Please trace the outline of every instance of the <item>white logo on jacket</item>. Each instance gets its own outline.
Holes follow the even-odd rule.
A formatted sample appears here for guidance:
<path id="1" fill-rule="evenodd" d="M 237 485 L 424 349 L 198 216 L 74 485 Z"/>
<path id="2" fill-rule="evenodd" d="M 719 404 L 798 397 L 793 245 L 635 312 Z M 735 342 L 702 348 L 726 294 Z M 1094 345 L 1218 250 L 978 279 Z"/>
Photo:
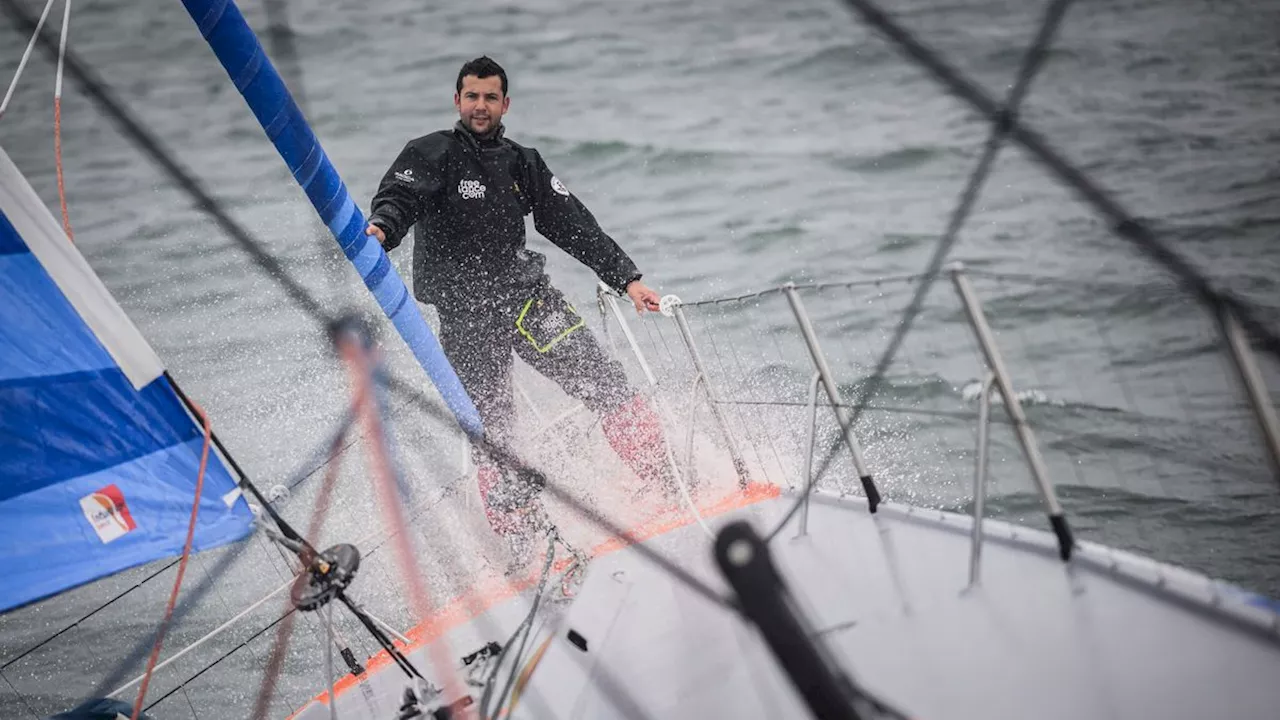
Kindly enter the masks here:
<path id="1" fill-rule="evenodd" d="M 483 199 L 485 196 L 486 188 L 479 180 L 460 180 L 458 187 L 458 193 L 465 199 Z"/>
<path id="2" fill-rule="evenodd" d="M 411 168 L 400 171 L 396 171 L 394 175 L 396 179 L 402 182 L 409 183 L 414 183 L 413 170 Z"/>
<path id="3" fill-rule="evenodd" d="M 552 189 L 557 193 L 567 197 L 570 193 L 565 186 L 557 177 L 553 176 L 550 182 Z"/>

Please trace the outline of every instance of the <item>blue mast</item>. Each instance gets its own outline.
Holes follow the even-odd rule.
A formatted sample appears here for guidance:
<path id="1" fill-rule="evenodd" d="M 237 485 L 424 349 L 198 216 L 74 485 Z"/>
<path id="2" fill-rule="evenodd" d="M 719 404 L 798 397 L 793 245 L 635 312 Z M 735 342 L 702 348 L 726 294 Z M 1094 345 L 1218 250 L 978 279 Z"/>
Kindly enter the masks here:
<path id="1" fill-rule="evenodd" d="M 483 436 L 483 425 L 478 413 L 400 276 L 394 271 L 383 248 L 364 233 L 368 221 L 350 195 L 254 33 L 233 0 L 181 0 L 200 31 L 311 202 L 366 285 L 428 375 L 465 432 L 474 439 Z"/>

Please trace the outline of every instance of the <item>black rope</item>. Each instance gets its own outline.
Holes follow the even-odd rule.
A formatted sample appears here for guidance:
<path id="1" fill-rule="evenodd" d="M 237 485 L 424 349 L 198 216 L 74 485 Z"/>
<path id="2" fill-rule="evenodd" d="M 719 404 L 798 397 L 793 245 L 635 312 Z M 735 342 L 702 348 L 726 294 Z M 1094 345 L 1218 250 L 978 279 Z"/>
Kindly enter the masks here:
<path id="1" fill-rule="evenodd" d="M 1052 285 L 1066 289 L 1129 291 L 1136 289 L 1133 281 L 1125 282 L 1096 280 L 1092 279 L 1084 280 L 1065 278 L 1057 278 L 1045 275 L 986 270 L 981 268 L 974 268 L 966 267 L 964 271 L 967 276 L 974 277 L 983 277 L 1006 282 L 1022 282 L 1034 286 Z"/>
<path id="2" fill-rule="evenodd" d="M 214 583 L 214 591 L 228 616 L 233 618 L 235 614 L 233 607 L 221 590 L 220 583 Z M 206 577 L 209 577 L 209 569 L 203 553 L 197 553 L 193 558 L 198 562 Z M 254 661 L 255 666 L 261 664 L 261 660 L 254 651 L 252 647 L 248 649 Z M 189 644 L 182 649 L 184 650 L 192 646 Z"/>
<path id="3" fill-rule="evenodd" d="M 198 719 L 198 714 L 190 698 L 189 694 L 184 685 L 182 693 L 183 692 L 184 699 L 185 698 L 192 713 L 192 717 Z"/>
<path id="4" fill-rule="evenodd" d="M 973 101 L 980 111 L 989 105 L 992 125 L 982 156 L 963 191 L 946 229 L 927 265 L 917 288 L 890 340 L 861 391 L 848 420 L 848 427 L 855 427 L 871 397 L 878 389 L 888 368 L 922 308 L 925 298 L 955 242 L 992 167 L 999 149 L 1007 136 L 1018 126 L 1017 113 L 1034 77 L 1042 65 L 1053 38 L 1071 0 L 1053 0 L 1047 10 L 1036 37 L 1025 54 L 1015 83 L 1003 107 L 998 107 L 984 96 L 985 105 Z M 844 0 L 864 15 L 868 22 L 878 27 L 915 57 L 912 48 L 919 48 L 920 53 L 936 58 L 930 50 L 890 20 L 872 3 L 865 0 Z M 819 479 L 823 476 L 841 447 L 838 442 L 831 445 L 814 473 Z M 966 83 L 955 71 L 938 60 L 947 73 Z M 928 64 L 920 57 L 916 57 L 921 63 Z M 974 85 L 973 92 L 982 94 Z"/>
<path id="5" fill-rule="evenodd" d="M 937 276 L 937 272 L 930 274 L 911 274 L 886 276 L 877 278 L 813 283 L 803 283 L 793 284 L 793 289 L 800 291 L 812 290 L 820 291 L 836 287 L 850 289 L 860 287 L 878 287 L 885 284 L 904 282 L 913 282 L 923 278 Z M 758 300 L 764 296 L 783 293 L 783 287 L 776 287 L 739 295 L 680 303 L 683 308 L 701 307 L 740 302 L 754 299 Z"/>
<path id="6" fill-rule="evenodd" d="M 868 23 L 882 32 L 951 92 L 961 98 L 994 123 L 1007 125 L 1008 136 L 1039 160 L 1043 166 L 1111 223 L 1112 231 L 1169 271 L 1216 316 L 1224 307 L 1229 308 L 1264 351 L 1280 360 L 1280 339 L 1258 319 L 1258 312 L 1252 306 L 1228 293 L 1216 291 L 1190 262 L 1162 243 L 1150 228 L 1124 209 L 1115 199 L 1064 158 L 1037 132 L 1004 110 L 979 87 L 905 29 L 892 20 L 871 0 L 842 0 Z"/>
<path id="7" fill-rule="evenodd" d="M 180 558 L 176 558 L 158 569 L 129 588 L 119 593 L 54 634 L 32 646 L 0 666 L 0 671 L 6 669 L 86 621 L 154 578 L 180 563 Z"/>
<path id="8" fill-rule="evenodd" d="M 308 542 L 281 517 L 267 499 L 251 481 L 226 449 L 217 435 L 211 432 L 211 439 L 221 453 L 239 476 L 239 485 L 242 489 L 246 490 L 257 499 L 263 510 L 277 525 L 284 536 L 307 547 L 314 553 Z M 163 374 L 193 417 L 199 417 L 195 405 L 166 369 Z"/>
<path id="9" fill-rule="evenodd" d="M 186 686 L 217 665 L 277 625 L 297 609 L 291 606 L 280 617 L 248 637 L 234 648 L 219 657 L 166 693 L 145 707 L 143 711 L 149 711 L 163 701 Z"/>
<path id="10" fill-rule="evenodd" d="M 436 506 L 447 496 L 448 492 L 451 488 L 446 488 L 445 492 L 438 498 L 429 503 L 424 503 L 421 507 L 417 508 L 414 514 L 410 516 L 410 520 L 415 519 Z M 362 558 L 366 561 L 374 555 L 378 550 L 386 545 L 389 541 L 395 537 L 396 533 L 392 532 L 388 536 L 383 538 L 366 552 L 362 552 Z M 224 653 L 219 659 L 220 660 L 238 651 L 243 646 L 238 646 Z M 197 678 L 193 676 L 183 680 L 178 687 L 184 687 Z M 251 646 L 249 649 L 252 654 L 253 651 Z"/>
<path id="11" fill-rule="evenodd" d="M 0 669 L 0 678 L 3 678 L 6 683 L 21 703 L 36 720 L 40 720 L 41 716 L 31 707 L 26 698 L 12 683 L 4 673 Z"/>
<path id="12" fill-rule="evenodd" d="M 530 609 L 506 643 L 502 647 L 494 662 L 485 686 L 479 705 L 479 712 L 482 719 L 487 720 L 489 716 L 488 707 L 491 700 L 497 676 L 507 652 L 519 637 L 521 645 L 512 660 L 512 670 L 502 691 L 499 695 L 500 701 L 507 697 L 520 666 L 520 659 L 523 655 L 533 622 L 540 604 L 555 556 L 556 535 L 552 534 L 549 540 L 546 559 L 543 566 Z"/>
<path id="13" fill-rule="evenodd" d="M 974 420 L 977 416 L 975 412 L 938 410 L 884 405 L 867 405 L 863 408 L 868 411 L 878 411 L 901 414 L 908 414 L 935 417 L 944 417 L 965 420 Z M 753 406 L 809 407 L 809 403 L 798 401 L 742 400 L 721 401 L 721 404 L 731 404 Z M 833 406 L 829 401 L 818 401 L 817 407 L 838 407 L 852 410 L 856 406 L 846 403 L 840 403 Z M 991 418 L 991 423 L 1010 423 L 1006 420 Z"/>
<path id="14" fill-rule="evenodd" d="M 339 592 L 336 596 L 361 623 L 409 678 L 423 680 L 425 683 L 425 678 L 412 663 L 394 644 L 384 631 L 375 624 L 369 616 L 343 593 Z"/>
<path id="15" fill-rule="evenodd" d="M 175 610 L 170 623 L 171 627 L 179 625 L 210 591 L 216 582 L 245 551 L 252 546 L 246 543 L 240 543 L 235 545 L 220 557 L 212 572 L 207 572 L 195 587 L 183 592 L 181 602 Z M 115 690 L 150 653 L 155 643 L 155 637 L 143 634 L 135 643 L 131 650 L 122 655 L 113 652 L 112 656 L 120 658 L 116 663 L 113 669 L 98 682 L 90 697 L 101 697 Z"/>

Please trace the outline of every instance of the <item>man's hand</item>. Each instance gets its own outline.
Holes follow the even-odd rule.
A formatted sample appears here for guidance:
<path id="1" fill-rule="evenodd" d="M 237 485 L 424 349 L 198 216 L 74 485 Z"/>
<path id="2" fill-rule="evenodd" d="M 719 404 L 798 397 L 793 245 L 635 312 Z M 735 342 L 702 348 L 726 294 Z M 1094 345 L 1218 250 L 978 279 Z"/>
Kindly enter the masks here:
<path id="1" fill-rule="evenodd" d="M 658 294 L 638 280 L 630 282 L 626 287 L 626 293 L 633 303 L 636 309 L 638 314 L 642 314 L 646 309 L 650 311 L 658 311 L 660 307 L 660 298 Z"/>
<path id="2" fill-rule="evenodd" d="M 375 237 L 378 240 L 379 244 L 385 248 L 386 244 L 386 240 L 384 232 L 377 225 L 370 224 L 365 231 L 366 235 Z"/>

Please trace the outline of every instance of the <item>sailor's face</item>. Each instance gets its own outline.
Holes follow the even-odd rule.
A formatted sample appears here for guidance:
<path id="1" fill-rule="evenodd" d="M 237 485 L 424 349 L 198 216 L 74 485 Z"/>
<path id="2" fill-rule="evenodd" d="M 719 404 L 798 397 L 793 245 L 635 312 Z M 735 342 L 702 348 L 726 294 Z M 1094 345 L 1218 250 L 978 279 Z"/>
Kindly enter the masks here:
<path id="1" fill-rule="evenodd" d="M 479 135 L 486 135 L 495 129 L 509 106 L 509 99 L 503 94 L 501 78 L 497 75 L 483 78 L 469 75 L 464 77 L 461 91 L 455 95 L 455 105 L 458 109 L 461 121 L 473 132 Z"/>

